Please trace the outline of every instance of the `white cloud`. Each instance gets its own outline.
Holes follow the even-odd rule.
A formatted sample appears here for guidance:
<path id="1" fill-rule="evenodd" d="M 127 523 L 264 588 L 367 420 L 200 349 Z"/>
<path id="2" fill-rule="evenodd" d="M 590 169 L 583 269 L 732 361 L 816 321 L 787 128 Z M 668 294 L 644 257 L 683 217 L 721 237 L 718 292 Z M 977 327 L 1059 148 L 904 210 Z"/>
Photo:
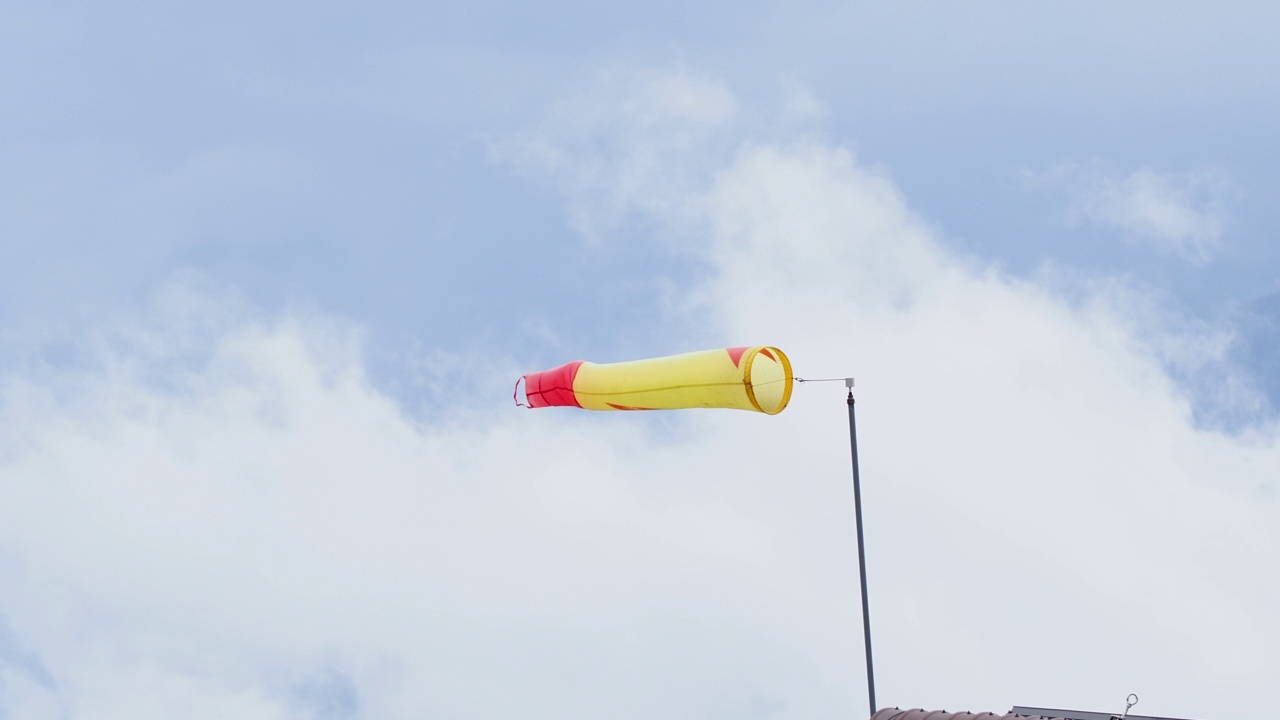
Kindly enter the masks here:
<path id="1" fill-rule="evenodd" d="M 720 233 L 715 305 L 736 338 L 763 337 L 793 351 L 801 375 L 815 362 L 822 373 L 860 375 L 865 463 L 872 515 L 869 532 L 893 558 L 872 571 L 880 590 L 883 694 L 898 703 L 1003 709 L 1002 701 L 1108 708 L 1112 699 L 1144 687 L 1165 715 L 1210 716 L 1223 695 L 1263 687 L 1265 674 L 1276 670 L 1266 649 L 1278 630 L 1266 608 L 1276 600 L 1280 584 L 1255 580 L 1254 568 L 1276 561 L 1274 479 L 1280 457 L 1272 429 L 1242 439 L 1194 429 L 1189 407 L 1124 306 L 1106 295 L 1074 308 L 1037 286 L 967 268 L 939 248 L 885 183 L 857 167 L 845 152 L 812 148 L 747 150 L 715 189 Z M 1222 591 L 1247 584 L 1252 592 Z"/>
<path id="2" fill-rule="evenodd" d="M 320 717 L 804 718 L 864 713 L 844 390 L 805 386 L 780 418 L 725 412 L 676 414 L 666 426 L 632 415 L 491 409 L 513 377 L 481 369 L 486 399 L 458 395 L 439 421 L 416 422 L 365 380 L 356 336 L 314 321 L 226 322 L 188 339 L 204 349 L 194 355 L 170 328 L 107 353 L 100 370 L 6 378 L 0 398 L 0 608 L 20 649 L 53 678 L 47 687 L 0 646 L 0 709 L 75 718 Z M 1042 287 L 989 272 L 945 251 L 891 183 L 837 147 L 812 144 L 744 146 L 699 189 L 695 204 L 663 219 L 710 229 L 704 253 L 714 272 L 695 290 L 706 329 L 688 344 L 771 342 L 787 349 L 801 376 L 856 374 L 879 689 L 884 704 L 1003 710 L 1016 703 L 1110 709 L 1135 690 L 1148 714 L 1203 717 L 1249 713 L 1269 701 L 1280 634 L 1276 496 L 1280 451 L 1272 428 L 1237 437 L 1194 428 L 1189 407 L 1123 305 L 1104 296 L 1071 305 Z M 635 186 L 645 212 L 663 212 L 662 191 L 656 183 Z"/>
<path id="3" fill-rule="evenodd" d="M 591 241 L 600 241 L 627 219 L 685 217 L 689 198 L 697 189 L 694 184 L 711 169 L 703 163 L 717 156 L 712 150 L 731 148 L 738 135 L 731 130 L 738 115 L 737 98 L 720 82 L 680 69 L 672 72 L 615 69 L 601 73 L 591 91 L 564 100 L 550 111 L 536 134 L 519 142 L 494 146 L 495 157 L 530 175 L 560 188 L 567 200 L 573 228 Z"/>
<path id="4" fill-rule="evenodd" d="M 827 109 L 820 99 L 816 97 L 810 88 L 792 77 L 782 77 L 779 84 L 781 93 L 780 103 L 782 118 L 796 122 L 803 123 L 821 119 L 827 115 Z"/>
<path id="5" fill-rule="evenodd" d="M 600 72 L 590 89 L 556 103 L 537 124 L 536 130 L 514 142 L 494 143 L 491 157 L 559 191 L 566 199 L 572 228 L 590 242 L 599 242 L 626 229 L 658 223 L 664 233 L 673 233 L 680 244 L 705 232 L 706 209 L 701 206 L 707 178 L 729 162 L 747 134 L 793 137 L 809 133 L 827 114 L 824 107 L 809 89 L 791 77 L 779 77 L 774 90 L 774 106 L 763 112 L 753 106 L 750 113 L 722 81 L 680 67 L 670 70 L 614 68 Z"/>
<path id="6" fill-rule="evenodd" d="M 1128 173 L 1119 173 L 1096 162 L 1084 165 L 1064 164 L 1040 176 L 1029 176 L 1033 181 L 1060 187 L 1068 194 L 1071 212 L 1076 219 L 1120 229 L 1130 241 L 1143 243 L 1160 252 L 1181 257 L 1192 262 L 1205 262 L 1219 246 L 1226 219 L 1225 198 L 1230 184 L 1218 173 L 1161 174 L 1147 167 Z"/>

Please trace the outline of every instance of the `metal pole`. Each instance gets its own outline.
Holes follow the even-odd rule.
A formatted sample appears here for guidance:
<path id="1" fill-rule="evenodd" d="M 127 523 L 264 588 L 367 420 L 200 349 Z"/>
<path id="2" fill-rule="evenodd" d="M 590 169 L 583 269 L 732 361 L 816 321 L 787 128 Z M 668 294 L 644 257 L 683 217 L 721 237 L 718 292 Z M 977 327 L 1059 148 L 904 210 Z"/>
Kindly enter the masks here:
<path id="1" fill-rule="evenodd" d="M 868 700 L 872 717 L 879 710 L 876 705 L 868 599 L 861 498 L 859 468 L 854 406 L 855 402 L 852 391 L 854 379 L 846 378 L 845 382 L 848 389 L 847 404 L 848 410 L 854 493 L 862 612 L 868 692 Z"/>

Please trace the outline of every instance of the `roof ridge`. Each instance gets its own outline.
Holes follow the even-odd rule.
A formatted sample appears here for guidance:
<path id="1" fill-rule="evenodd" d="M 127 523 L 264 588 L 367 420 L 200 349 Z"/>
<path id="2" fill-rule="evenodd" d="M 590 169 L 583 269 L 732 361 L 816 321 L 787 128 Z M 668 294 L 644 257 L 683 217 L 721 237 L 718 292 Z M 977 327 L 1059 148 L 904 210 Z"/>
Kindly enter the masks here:
<path id="1" fill-rule="evenodd" d="M 1016 714 L 1012 712 L 1001 714 L 990 712 L 975 713 L 968 711 L 949 712 L 945 710 L 926 710 L 922 708 L 915 708 L 903 709 L 895 707 L 881 709 L 872 716 L 871 720 L 1014 720 L 1027 718 L 1032 719 L 1049 720 L 1039 715 L 1026 715 Z"/>

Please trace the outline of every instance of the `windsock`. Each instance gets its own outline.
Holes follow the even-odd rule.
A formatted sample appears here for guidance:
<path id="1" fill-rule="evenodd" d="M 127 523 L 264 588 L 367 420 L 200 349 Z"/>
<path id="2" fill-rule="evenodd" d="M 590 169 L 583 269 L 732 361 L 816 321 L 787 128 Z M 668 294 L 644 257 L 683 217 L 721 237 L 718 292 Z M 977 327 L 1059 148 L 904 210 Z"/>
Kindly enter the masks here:
<path id="1" fill-rule="evenodd" d="M 790 399 L 793 386 L 792 368 L 786 355 L 776 347 L 756 346 L 701 351 L 665 357 L 609 364 L 574 361 L 553 369 L 527 374 L 517 381 L 517 398 L 523 380 L 527 408 L 565 406 L 596 410 L 655 410 L 701 408 L 722 408 L 748 410 L 774 415 L 784 410 Z"/>

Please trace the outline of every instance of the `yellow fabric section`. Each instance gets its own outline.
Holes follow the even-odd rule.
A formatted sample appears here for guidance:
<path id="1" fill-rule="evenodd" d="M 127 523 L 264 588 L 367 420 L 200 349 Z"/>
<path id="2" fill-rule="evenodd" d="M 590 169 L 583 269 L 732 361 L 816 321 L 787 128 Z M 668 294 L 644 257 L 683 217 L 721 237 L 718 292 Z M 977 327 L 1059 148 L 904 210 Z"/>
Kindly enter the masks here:
<path id="1" fill-rule="evenodd" d="M 573 388 L 577 400 L 583 408 L 599 410 L 635 409 L 731 408 L 777 414 L 785 408 L 790 398 L 793 380 L 789 361 L 781 349 L 760 346 L 745 349 L 736 365 L 727 349 L 709 350 L 652 359 L 610 364 L 583 363 L 578 370 Z"/>

